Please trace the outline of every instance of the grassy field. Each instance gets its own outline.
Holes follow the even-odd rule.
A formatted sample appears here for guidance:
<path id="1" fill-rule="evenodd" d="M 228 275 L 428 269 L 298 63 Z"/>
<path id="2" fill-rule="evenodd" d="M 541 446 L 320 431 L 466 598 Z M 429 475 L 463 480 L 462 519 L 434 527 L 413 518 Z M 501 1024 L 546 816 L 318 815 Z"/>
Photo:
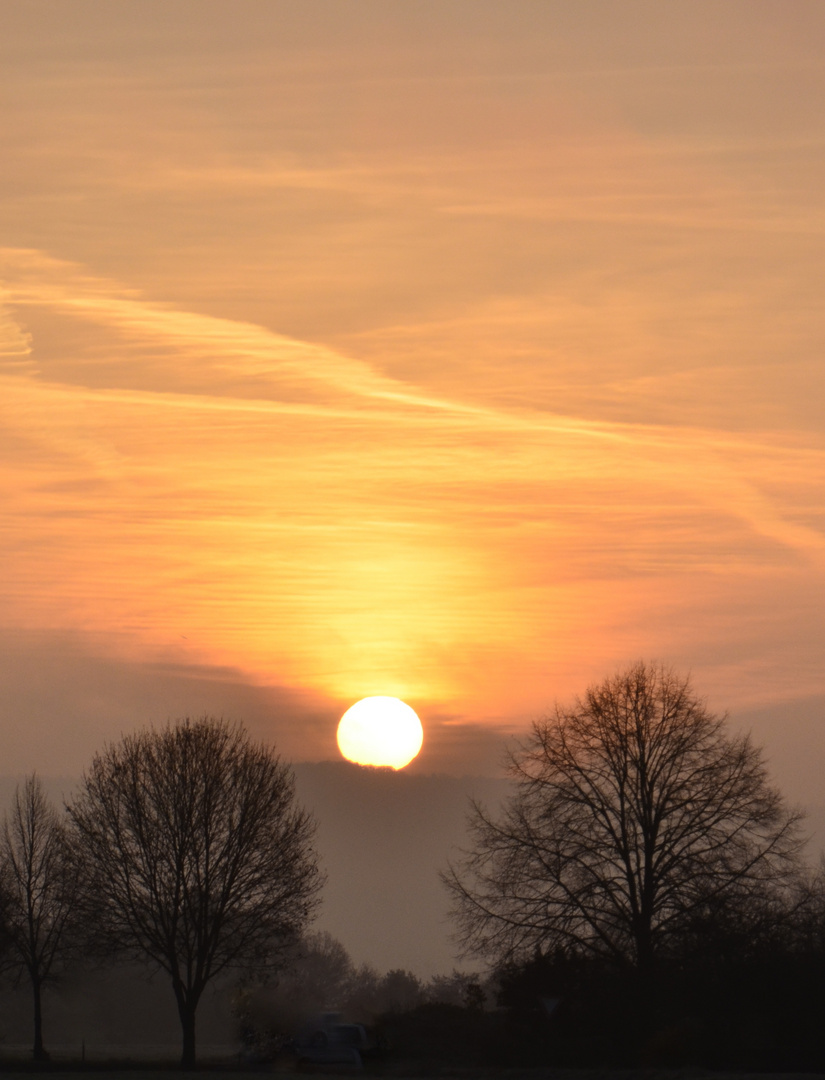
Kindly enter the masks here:
<path id="1" fill-rule="evenodd" d="M 3 1062 L 0 1058 L 0 1070 L 5 1080 L 29 1080 L 34 1073 L 67 1079 L 86 1073 L 100 1080 L 128 1077 L 128 1080 L 178 1080 L 183 1075 L 197 1075 L 200 1080 L 248 1080 L 253 1076 L 272 1075 L 284 1078 L 292 1076 L 355 1076 L 383 1078 L 390 1080 L 534 1080 L 825 1080 L 825 1073 L 727 1073 L 688 1068 L 680 1069 L 630 1069 L 626 1070 L 533 1068 L 529 1069 L 440 1068 L 422 1069 L 419 1063 L 397 1061 L 369 1066 L 360 1071 L 342 1066 L 297 1070 L 288 1063 L 240 1066 L 236 1063 L 205 1064 L 192 1073 L 185 1073 L 171 1065 L 124 1062 L 49 1063 L 45 1065 Z"/>

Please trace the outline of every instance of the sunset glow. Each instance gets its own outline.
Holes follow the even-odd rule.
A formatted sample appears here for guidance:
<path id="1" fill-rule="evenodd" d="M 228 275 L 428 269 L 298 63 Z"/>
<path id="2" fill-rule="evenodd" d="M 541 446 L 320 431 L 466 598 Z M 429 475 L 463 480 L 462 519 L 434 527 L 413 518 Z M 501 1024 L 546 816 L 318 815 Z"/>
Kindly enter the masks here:
<path id="1" fill-rule="evenodd" d="M 9 11 L 0 49 L 13 100 L 3 142 L 0 356 L 1 615 L 7 769 L 23 771 L 47 739 L 53 770 L 80 770 L 90 749 L 138 722 L 201 709 L 241 717 L 295 760 L 334 758 L 337 718 L 367 685 L 416 702 L 427 719 L 427 742 L 411 769 L 498 770 L 504 741 L 594 678 L 643 656 L 687 670 L 718 706 L 759 725 L 778 760 L 798 761 L 822 729 L 825 566 L 822 265 L 825 210 L 821 4 L 739 4 L 616 5 L 468 3 L 320 3 L 321 19 L 299 4 L 205 2 L 196 22 L 185 5 L 79 3 Z M 789 702 L 805 711 L 798 731 L 780 722 Z"/>

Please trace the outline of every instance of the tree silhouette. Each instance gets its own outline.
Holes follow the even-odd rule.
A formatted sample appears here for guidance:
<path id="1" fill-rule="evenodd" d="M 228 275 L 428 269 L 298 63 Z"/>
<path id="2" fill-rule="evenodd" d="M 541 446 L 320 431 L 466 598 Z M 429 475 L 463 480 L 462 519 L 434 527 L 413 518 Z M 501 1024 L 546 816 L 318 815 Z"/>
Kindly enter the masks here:
<path id="1" fill-rule="evenodd" d="M 237 1013 L 249 1035 L 275 1031 L 282 1035 L 294 1035 L 315 1018 L 325 1013 L 346 1011 L 355 968 L 345 947 L 327 931 L 306 934 L 288 957 L 276 980 L 268 980 L 263 983 L 245 980 L 238 990 Z"/>
<path id="2" fill-rule="evenodd" d="M 196 1063 L 195 1020 L 198 1003 L 208 982 L 230 966 L 276 967 L 315 913 L 322 881 L 313 844 L 315 822 L 295 804 L 293 773 L 265 746 L 253 744 L 241 726 L 205 717 L 127 736 L 95 757 L 69 810 L 90 888 L 85 896 L 97 946 L 148 960 L 170 976 L 182 1027 L 182 1066 Z"/>
<path id="3" fill-rule="evenodd" d="M 779 793 L 770 786 L 759 750 L 745 737 L 727 735 L 724 720 L 709 713 L 687 680 L 660 666 L 638 664 L 592 688 L 569 709 L 557 709 L 551 718 L 535 724 L 531 736 L 511 756 L 510 771 L 517 788 L 498 819 L 473 803 L 470 820 L 472 846 L 443 877 L 452 897 L 459 940 L 465 951 L 507 961 L 529 958 L 538 950 L 572 950 L 648 969 L 658 955 L 674 947 L 683 931 L 710 910 L 745 910 L 754 897 L 779 887 L 793 874 L 800 847 L 799 815 L 787 810 Z"/>
<path id="4" fill-rule="evenodd" d="M 32 775 L 16 790 L 10 814 L 6 815 L 0 840 L 0 902 L 4 929 L 10 949 L 13 963 L 30 981 L 33 997 L 33 1057 L 41 1061 L 48 1057 L 43 1044 L 42 1019 L 42 988 L 53 976 L 67 937 L 66 932 L 73 914 L 77 893 L 77 875 L 65 827 L 53 805 L 48 800 L 36 775 Z"/>

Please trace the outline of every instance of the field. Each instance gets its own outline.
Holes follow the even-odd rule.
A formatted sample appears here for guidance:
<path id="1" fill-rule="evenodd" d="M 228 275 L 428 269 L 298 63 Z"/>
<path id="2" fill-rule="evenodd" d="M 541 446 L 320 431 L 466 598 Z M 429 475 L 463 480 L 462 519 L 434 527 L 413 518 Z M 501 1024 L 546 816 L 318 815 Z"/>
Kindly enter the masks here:
<path id="1" fill-rule="evenodd" d="M 396 1062 L 368 1067 L 360 1071 L 349 1068 L 305 1069 L 298 1070 L 286 1064 L 251 1066 L 239 1066 L 235 1063 L 207 1064 L 195 1070 L 199 1080 L 245 1080 L 266 1075 L 274 1075 L 283 1079 L 308 1075 L 339 1077 L 343 1075 L 382 1078 L 389 1080 L 511 1080 L 825 1080 L 825 1073 L 726 1073 L 687 1068 L 681 1069 L 561 1069 L 543 1068 L 523 1069 L 443 1068 L 422 1069 L 419 1063 Z M 128 1061 L 115 1063 L 93 1062 L 59 1063 L 36 1066 L 16 1062 L 10 1067 L 0 1060 L 0 1070 L 5 1080 L 29 1080 L 33 1073 L 44 1074 L 57 1080 L 76 1080 L 77 1076 L 87 1074 L 98 1080 L 124 1080 L 180 1080 L 181 1070 L 167 1064 L 153 1065 Z"/>

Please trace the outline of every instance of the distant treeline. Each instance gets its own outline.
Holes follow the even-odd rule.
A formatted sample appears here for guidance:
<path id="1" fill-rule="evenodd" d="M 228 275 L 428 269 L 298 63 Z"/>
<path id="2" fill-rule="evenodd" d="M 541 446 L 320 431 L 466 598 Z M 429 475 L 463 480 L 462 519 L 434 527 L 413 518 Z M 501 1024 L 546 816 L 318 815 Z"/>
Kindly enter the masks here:
<path id="1" fill-rule="evenodd" d="M 780 912 L 755 935 L 750 927 L 707 925 L 686 944 L 684 951 L 645 973 L 569 952 L 541 953 L 482 975 L 458 971 L 424 981 L 401 969 L 381 975 L 367 965 L 355 966 L 342 945 L 326 933 L 309 934 L 291 965 L 272 985 L 242 983 L 233 988 L 233 1012 L 249 1057 L 265 1060 L 288 1052 L 289 1039 L 327 1011 L 369 1026 L 375 1040 L 374 1053 L 427 1066 L 539 1066 L 613 1068 L 690 1066 L 725 1070 L 820 1071 L 825 1057 L 825 909 L 803 904 Z"/>

